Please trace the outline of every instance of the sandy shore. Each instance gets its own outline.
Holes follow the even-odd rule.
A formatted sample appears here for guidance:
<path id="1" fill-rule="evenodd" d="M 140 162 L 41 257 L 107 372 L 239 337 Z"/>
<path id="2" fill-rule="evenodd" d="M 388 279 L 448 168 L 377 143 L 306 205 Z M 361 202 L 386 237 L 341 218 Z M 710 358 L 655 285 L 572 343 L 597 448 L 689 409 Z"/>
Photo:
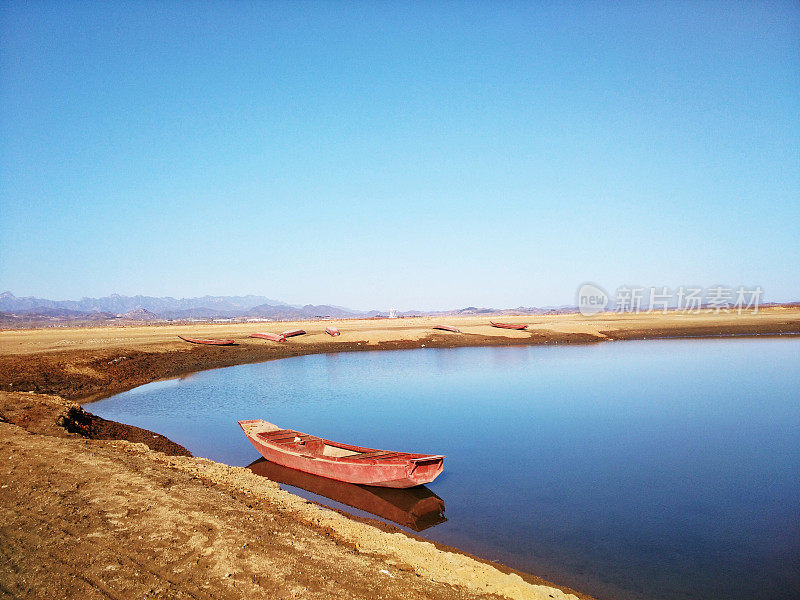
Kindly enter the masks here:
<path id="1" fill-rule="evenodd" d="M 147 326 L 0 331 L 0 597 L 54 597 L 279 598 L 473 598 L 477 597 L 560 598 L 587 597 L 539 579 L 444 549 L 404 534 L 374 527 L 321 508 L 280 490 L 277 485 L 242 469 L 188 456 L 186 451 L 158 434 L 102 420 L 87 413 L 75 403 L 103 397 L 148 382 L 205 369 L 311 353 L 429 347 L 586 343 L 628 339 L 744 335 L 790 335 L 800 333 L 800 308 L 767 308 L 756 314 L 599 315 L 589 318 L 573 315 L 501 317 L 498 321 L 528 324 L 526 332 L 492 328 L 485 317 L 396 319 L 319 322 Z M 278 343 L 246 337 L 256 331 L 278 332 L 299 327 L 309 334 Z M 236 339 L 236 347 L 194 346 L 178 339 L 177 334 Z M 458 327 L 463 334 L 435 331 L 430 326 L 441 322 Z M 324 333 L 324 326 L 335 324 L 343 333 L 335 339 Z"/>

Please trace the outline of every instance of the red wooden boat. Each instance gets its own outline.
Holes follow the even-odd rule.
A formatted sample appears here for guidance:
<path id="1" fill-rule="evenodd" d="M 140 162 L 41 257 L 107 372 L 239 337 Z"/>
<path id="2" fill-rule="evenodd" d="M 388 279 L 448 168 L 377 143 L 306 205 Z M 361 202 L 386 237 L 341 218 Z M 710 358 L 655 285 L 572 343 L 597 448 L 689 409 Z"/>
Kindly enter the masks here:
<path id="1" fill-rule="evenodd" d="M 302 329 L 295 329 L 293 330 L 289 330 L 282 332 L 280 334 L 286 338 L 301 335 L 306 334 L 306 331 Z"/>
<path id="2" fill-rule="evenodd" d="M 358 485 L 335 480 L 288 468 L 268 461 L 262 457 L 247 466 L 255 474 L 266 477 L 273 481 L 300 488 L 397 523 L 418 532 L 446 521 L 444 501 L 424 485 L 405 489 Z"/>
<path id="3" fill-rule="evenodd" d="M 218 345 L 222 346 L 229 345 L 235 345 L 235 340 L 231 339 L 205 339 L 185 337 L 179 335 L 178 337 L 183 340 L 188 342 L 197 344 L 214 345 Z"/>
<path id="4" fill-rule="evenodd" d="M 396 488 L 407 488 L 432 482 L 442 471 L 444 456 L 386 451 L 335 442 L 296 431 L 284 429 L 260 419 L 237 421 L 248 439 L 263 457 L 270 461 L 289 468 L 340 481 L 357 484 Z"/>
<path id="5" fill-rule="evenodd" d="M 338 336 L 340 335 L 340 331 L 335 327 L 330 326 L 332 327 L 327 327 L 325 330 L 328 334 L 334 337 Z"/>
<path id="6" fill-rule="evenodd" d="M 527 325 L 509 324 L 490 321 L 490 324 L 495 327 L 507 329 L 519 330 L 523 330 L 527 328 Z"/>
<path id="7" fill-rule="evenodd" d="M 254 338 L 258 338 L 265 339 L 278 342 L 282 342 L 286 341 L 286 337 L 280 334 L 268 333 L 253 333 L 248 337 Z"/>
<path id="8" fill-rule="evenodd" d="M 460 333 L 462 332 L 458 329 L 454 327 L 445 325 L 435 325 L 434 324 L 433 329 L 448 331 L 456 333 Z"/>

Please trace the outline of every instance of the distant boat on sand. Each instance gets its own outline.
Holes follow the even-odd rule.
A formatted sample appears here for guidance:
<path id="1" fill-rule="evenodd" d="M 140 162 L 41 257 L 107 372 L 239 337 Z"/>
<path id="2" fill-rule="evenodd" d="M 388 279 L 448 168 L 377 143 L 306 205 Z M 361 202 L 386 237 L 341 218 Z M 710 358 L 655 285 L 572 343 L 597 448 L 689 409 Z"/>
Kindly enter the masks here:
<path id="1" fill-rule="evenodd" d="M 282 332 L 281 331 L 281 335 L 285 338 L 301 335 L 306 334 L 306 331 L 302 329 L 293 329 L 295 330 L 290 330 Z"/>
<path id="2" fill-rule="evenodd" d="M 500 328 L 518 330 L 523 330 L 527 328 L 527 325 L 509 324 L 490 321 L 490 324 L 495 327 Z"/>
<path id="3" fill-rule="evenodd" d="M 340 335 L 340 332 L 338 328 L 330 326 L 325 329 L 326 333 L 327 333 L 332 336 L 335 337 Z"/>
<path id="4" fill-rule="evenodd" d="M 435 325 L 434 324 L 433 329 L 448 331 L 455 333 L 460 333 L 462 332 L 458 329 L 452 326 L 444 325 Z"/>
<path id="5" fill-rule="evenodd" d="M 268 333 L 253 333 L 248 337 L 255 338 L 259 338 L 278 342 L 282 342 L 286 341 L 286 337 L 281 334 L 276 334 L 266 332 Z"/>
<path id="6" fill-rule="evenodd" d="M 235 340 L 231 339 L 206 339 L 186 337 L 178 335 L 179 338 L 183 340 L 191 343 L 209 345 L 218 345 L 220 346 L 235 345 Z"/>

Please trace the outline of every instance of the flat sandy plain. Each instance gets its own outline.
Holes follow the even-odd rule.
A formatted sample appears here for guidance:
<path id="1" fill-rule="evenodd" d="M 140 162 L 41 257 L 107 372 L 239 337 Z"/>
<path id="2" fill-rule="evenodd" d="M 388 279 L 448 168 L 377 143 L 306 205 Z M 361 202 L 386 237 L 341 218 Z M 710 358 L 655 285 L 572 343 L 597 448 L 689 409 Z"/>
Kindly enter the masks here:
<path id="1" fill-rule="evenodd" d="M 85 412 L 77 403 L 108 396 L 136 385 L 206 369 L 312 353 L 429 347 L 587 343 L 646 338 L 800 334 L 800 307 L 772 307 L 745 313 L 563 315 L 500 317 L 491 320 L 529 325 L 526 332 L 491 328 L 488 317 L 467 317 L 253 323 L 55 328 L 0 331 L 0 597 L 19 598 L 446 598 L 588 598 L 581 593 L 422 540 L 368 520 L 354 520 L 284 492 L 277 485 L 244 469 L 189 456 L 187 451 L 154 432 L 105 421 Z M 258 331 L 279 332 L 303 327 L 309 333 L 280 343 L 247 337 Z M 177 335 L 236 339 L 236 347 L 194 346 L 177 339 Z M 431 329 L 436 323 L 457 326 L 461 335 Z M 327 325 L 336 325 L 343 334 L 333 339 L 323 331 Z"/>

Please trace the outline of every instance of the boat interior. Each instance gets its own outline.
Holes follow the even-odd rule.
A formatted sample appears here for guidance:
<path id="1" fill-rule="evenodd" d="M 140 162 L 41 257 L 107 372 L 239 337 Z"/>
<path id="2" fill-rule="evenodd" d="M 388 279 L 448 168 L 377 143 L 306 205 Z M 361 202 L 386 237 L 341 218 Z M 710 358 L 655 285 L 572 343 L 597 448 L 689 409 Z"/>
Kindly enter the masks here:
<path id="1" fill-rule="evenodd" d="M 337 458 L 370 459 L 377 459 L 398 458 L 407 456 L 407 453 L 400 452 L 373 450 L 366 452 L 356 451 L 344 446 L 335 445 L 318 437 L 290 430 L 276 430 L 278 431 L 262 432 L 255 435 L 261 439 L 270 443 L 286 447 L 287 449 L 309 455 Z"/>
<path id="2" fill-rule="evenodd" d="M 410 459 L 415 462 L 433 460 L 437 460 L 444 457 L 437 455 L 422 455 L 403 452 L 389 451 L 355 447 L 344 444 L 337 444 L 318 437 L 293 430 L 283 429 L 263 420 L 239 421 L 246 434 L 266 442 L 284 447 L 288 450 L 307 455 L 334 458 L 346 458 L 360 460 L 385 459 Z"/>

